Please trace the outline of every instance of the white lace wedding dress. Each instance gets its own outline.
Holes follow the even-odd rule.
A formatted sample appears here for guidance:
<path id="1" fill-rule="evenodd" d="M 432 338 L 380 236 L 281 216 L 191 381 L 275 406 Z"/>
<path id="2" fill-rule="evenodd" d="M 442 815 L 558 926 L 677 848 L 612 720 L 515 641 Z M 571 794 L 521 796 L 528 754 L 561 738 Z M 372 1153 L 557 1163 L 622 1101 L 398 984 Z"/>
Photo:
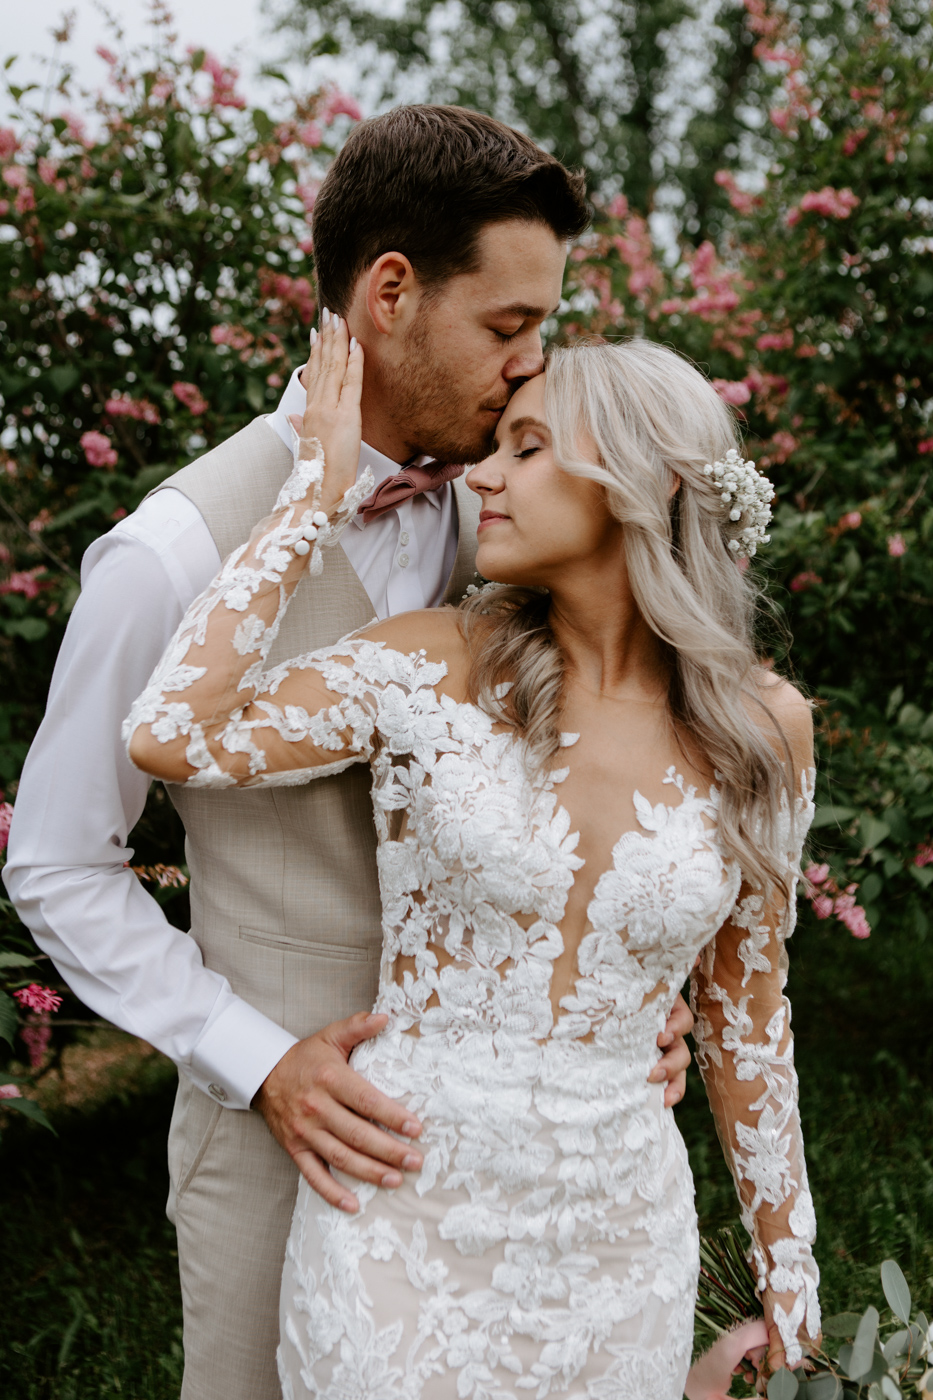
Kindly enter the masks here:
<path id="1" fill-rule="evenodd" d="M 621 835 L 595 888 L 569 991 L 552 990 L 565 904 L 581 862 L 560 793 L 563 771 L 533 783 L 525 771 L 522 742 L 474 705 L 437 693 L 447 667 L 359 636 L 264 672 L 264 659 L 300 567 L 288 551 L 296 523 L 285 491 L 278 512 L 226 565 L 211 589 L 194 604 L 126 726 L 148 723 L 161 743 L 181 743 L 200 785 L 304 782 L 361 761 L 371 764 L 385 944 L 376 1010 L 390 1016 L 386 1031 L 353 1052 L 352 1067 L 421 1118 L 424 1167 L 394 1192 L 348 1181 L 362 1204 L 353 1217 L 328 1206 L 302 1182 L 284 1264 L 280 1366 L 284 1400 L 509 1400 L 560 1395 L 598 1400 L 680 1400 L 690 1360 L 699 1242 L 687 1155 L 661 1087 L 646 1082 L 676 992 L 692 974 L 698 1058 L 754 1248 L 760 1281 L 779 1297 L 775 1314 L 791 1363 L 799 1359 L 798 1331 L 818 1332 L 814 1225 L 797 1110 L 783 950 L 794 908 L 752 893 L 716 847 L 716 792 L 699 793 L 670 768 L 664 779 L 670 801 L 652 803 L 633 792 L 633 827 Z M 794 874 L 811 812 L 809 775 L 804 775 L 793 821 L 784 811 L 788 872 Z"/>

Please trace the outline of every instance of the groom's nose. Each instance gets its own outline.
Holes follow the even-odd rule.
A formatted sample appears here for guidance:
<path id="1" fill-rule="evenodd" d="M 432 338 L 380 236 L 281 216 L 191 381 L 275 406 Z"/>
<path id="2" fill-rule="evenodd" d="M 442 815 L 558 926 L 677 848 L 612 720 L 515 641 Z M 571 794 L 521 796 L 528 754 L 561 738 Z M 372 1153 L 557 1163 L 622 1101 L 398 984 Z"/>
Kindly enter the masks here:
<path id="1" fill-rule="evenodd" d="M 520 383 L 534 377 L 542 372 L 544 367 L 543 347 L 539 328 L 531 332 L 526 339 L 523 335 L 521 345 L 515 349 L 503 369 L 503 377 L 515 388 L 520 387 Z"/>

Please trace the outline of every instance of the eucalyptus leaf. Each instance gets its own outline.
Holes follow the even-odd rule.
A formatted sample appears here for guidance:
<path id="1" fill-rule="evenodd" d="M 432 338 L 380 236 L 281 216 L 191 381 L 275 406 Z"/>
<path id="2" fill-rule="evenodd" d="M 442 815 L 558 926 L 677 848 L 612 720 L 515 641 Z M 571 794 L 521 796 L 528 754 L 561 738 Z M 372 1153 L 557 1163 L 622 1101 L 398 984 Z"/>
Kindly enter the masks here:
<path id="1" fill-rule="evenodd" d="M 888 1338 L 881 1348 L 888 1362 L 892 1363 L 901 1358 L 907 1356 L 911 1342 L 911 1331 L 907 1328 L 898 1331 Z"/>
<path id="2" fill-rule="evenodd" d="M 854 1337 L 861 1319 L 859 1314 L 852 1312 L 845 1312 L 827 1317 L 823 1322 L 823 1333 L 828 1337 Z"/>
<path id="3" fill-rule="evenodd" d="M 886 1400 L 902 1400 L 902 1392 L 890 1376 L 884 1376 L 880 1382 L 880 1389 Z"/>
<path id="4" fill-rule="evenodd" d="M 767 1394 L 768 1400 L 795 1400 L 799 1390 L 799 1384 L 793 1373 L 783 1367 L 771 1376 L 767 1388 Z"/>
<path id="5" fill-rule="evenodd" d="M 849 1372 L 852 1379 L 859 1380 L 868 1374 L 872 1366 L 880 1317 L 876 1308 L 869 1306 L 860 1320 L 852 1348 L 849 1366 Z"/>
<path id="6" fill-rule="evenodd" d="M 802 1389 L 802 1393 L 805 1392 L 805 1400 L 838 1400 L 842 1393 L 842 1384 L 835 1375 L 825 1374 L 811 1378 Z"/>
<path id="7" fill-rule="evenodd" d="M 894 1260 L 888 1259 L 881 1264 L 881 1276 L 882 1286 L 886 1300 L 893 1313 L 903 1322 L 909 1325 L 912 1300 L 909 1287 L 902 1271 Z"/>

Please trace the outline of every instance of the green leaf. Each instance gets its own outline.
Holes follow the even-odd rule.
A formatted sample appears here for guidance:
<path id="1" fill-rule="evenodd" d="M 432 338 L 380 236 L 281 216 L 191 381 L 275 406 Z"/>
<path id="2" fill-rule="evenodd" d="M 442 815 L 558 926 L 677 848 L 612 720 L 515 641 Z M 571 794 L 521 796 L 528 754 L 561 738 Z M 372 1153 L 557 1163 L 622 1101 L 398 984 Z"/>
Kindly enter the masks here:
<path id="1" fill-rule="evenodd" d="M 853 1312 L 845 1312 L 828 1317 L 823 1322 L 823 1333 L 828 1337 L 854 1337 L 860 1321 L 860 1315 Z"/>
<path id="2" fill-rule="evenodd" d="M 859 901 L 863 906 L 868 903 L 873 903 L 881 894 L 883 887 L 883 882 L 877 872 L 872 871 L 860 882 L 858 895 Z"/>
<path id="3" fill-rule="evenodd" d="M 833 825 L 840 825 L 849 821 L 856 816 L 856 809 L 845 806 L 828 806 L 818 807 L 812 823 L 812 829 L 817 829 Z"/>
<path id="4" fill-rule="evenodd" d="M 54 1128 L 41 1108 L 34 1101 L 24 1098 L 15 1098 L 13 1099 L 6 1099 L 2 1101 L 4 1107 L 16 1110 L 46 1128 L 57 1136 Z"/>
<path id="5" fill-rule="evenodd" d="M 879 1321 L 879 1314 L 876 1308 L 869 1306 L 860 1320 L 852 1348 L 849 1368 L 851 1379 L 858 1380 L 865 1376 L 872 1368 Z"/>
<path id="6" fill-rule="evenodd" d="M 37 641 L 46 636 L 49 630 L 49 624 L 43 619 L 30 617 L 14 620 L 5 620 L 2 625 L 5 633 L 9 636 L 18 636 L 27 641 Z"/>
<path id="7" fill-rule="evenodd" d="M 48 379 L 58 394 L 63 395 L 67 393 L 80 381 L 81 375 L 78 369 L 70 365 L 59 365 L 48 371 Z"/>
<path id="8" fill-rule="evenodd" d="M 899 685 L 890 693 L 886 708 L 886 718 L 890 720 L 903 702 L 904 690 L 903 686 Z"/>
<path id="9" fill-rule="evenodd" d="M 885 1400 L 902 1400 L 902 1393 L 890 1376 L 885 1376 L 881 1378 L 880 1387 L 881 1392 Z"/>
<path id="10" fill-rule="evenodd" d="M 251 408 L 258 414 L 265 410 L 265 387 L 261 380 L 254 377 L 249 377 L 246 382 L 245 391 L 245 396 Z"/>
<path id="11" fill-rule="evenodd" d="M 773 1374 L 768 1383 L 767 1392 L 768 1400 L 795 1400 L 799 1390 L 799 1384 L 793 1373 L 783 1368 Z"/>
<path id="12" fill-rule="evenodd" d="M 898 714 L 897 721 L 901 727 L 911 730 L 919 730 L 926 718 L 924 711 L 914 704 L 908 703 L 901 708 Z"/>
<path id="13" fill-rule="evenodd" d="M 908 1326 L 910 1321 L 911 1301 L 910 1290 L 903 1272 L 894 1260 L 886 1259 L 881 1265 L 881 1281 L 886 1300 L 893 1313 Z"/>
<path id="14" fill-rule="evenodd" d="M 865 814 L 861 819 L 859 829 L 862 846 L 868 850 L 872 850 L 883 842 L 890 834 L 890 828 L 887 823 L 869 814 Z"/>
<path id="15" fill-rule="evenodd" d="M 810 1379 L 800 1390 L 801 1400 L 838 1400 L 842 1393 L 842 1384 L 835 1375 L 825 1374 Z"/>
<path id="16" fill-rule="evenodd" d="M 14 1037 L 18 1027 L 19 1021 L 16 1003 L 6 992 L 0 992 L 0 1038 L 6 1040 L 12 1050 Z"/>
<path id="17" fill-rule="evenodd" d="M 0 952 L 0 968 L 7 967 L 23 967 L 35 965 L 35 960 L 27 955 L 11 952 Z"/>
<path id="18" fill-rule="evenodd" d="M 908 868 L 910 875 L 920 884 L 923 889 L 927 889 L 933 882 L 933 866 L 919 867 L 915 865 L 911 864 Z"/>

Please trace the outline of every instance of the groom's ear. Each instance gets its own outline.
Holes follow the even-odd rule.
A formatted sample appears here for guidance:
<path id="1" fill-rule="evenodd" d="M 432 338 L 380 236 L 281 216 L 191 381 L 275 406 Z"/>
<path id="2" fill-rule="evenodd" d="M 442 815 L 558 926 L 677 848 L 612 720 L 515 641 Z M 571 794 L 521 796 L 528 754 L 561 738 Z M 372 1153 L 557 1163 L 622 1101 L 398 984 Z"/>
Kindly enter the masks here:
<path id="1" fill-rule="evenodd" d="M 406 255 L 396 252 L 387 252 L 380 256 L 365 275 L 365 299 L 367 312 L 374 328 L 380 335 L 395 335 L 408 329 L 414 317 L 420 295 L 420 288 L 412 265 Z"/>

